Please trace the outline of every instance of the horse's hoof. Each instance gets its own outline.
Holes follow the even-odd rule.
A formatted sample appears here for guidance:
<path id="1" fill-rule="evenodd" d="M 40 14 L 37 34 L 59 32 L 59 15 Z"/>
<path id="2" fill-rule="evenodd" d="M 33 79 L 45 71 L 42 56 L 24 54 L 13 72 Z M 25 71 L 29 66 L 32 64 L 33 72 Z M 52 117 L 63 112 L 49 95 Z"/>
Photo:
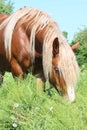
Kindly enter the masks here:
<path id="1" fill-rule="evenodd" d="M 41 91 L 44 91 L 44 85 L 41 79 L 39 78 L 36 79 L 37 85 L 37 89 Z"/>

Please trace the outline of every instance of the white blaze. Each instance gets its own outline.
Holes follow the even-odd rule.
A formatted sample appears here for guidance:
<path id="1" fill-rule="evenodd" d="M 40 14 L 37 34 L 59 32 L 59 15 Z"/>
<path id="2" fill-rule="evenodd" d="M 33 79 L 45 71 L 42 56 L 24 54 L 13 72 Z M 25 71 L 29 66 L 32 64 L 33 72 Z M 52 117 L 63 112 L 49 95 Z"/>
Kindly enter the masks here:
<path id="1" fill-rule="evenodd" d="M 71 86 L 70 85 L 67 89 L 68 97 L 70 102 L 74 102 L 75 100 L 75 88 Z"/>

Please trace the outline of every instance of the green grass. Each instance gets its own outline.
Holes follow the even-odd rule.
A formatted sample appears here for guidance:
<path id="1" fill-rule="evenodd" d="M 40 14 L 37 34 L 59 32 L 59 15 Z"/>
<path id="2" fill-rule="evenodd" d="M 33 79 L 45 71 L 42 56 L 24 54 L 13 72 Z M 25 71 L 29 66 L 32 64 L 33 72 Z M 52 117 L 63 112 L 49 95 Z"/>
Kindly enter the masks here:
<path id="1" fill-rule="evenodd" d="M 0 88 L 0 130 L 87 130 L 87 72 L 86 70 L 81 73 L 80 78 L 77 89 L 76 94 L 76 102 L 71 104 L 69 102 L 65 100 L 58 94 L 54 88 L 50 89 L 49 88 L 49 83 L 47 83 L 45 84 L 46 90 L 46 92 L 44 92 L 38 89 L 35 77 L 30 74 L 29 74 L 25 80 L 23 80 L 17 79 L 16 81 L 13 79 L 11 74 L 6 73 L 4 80 L 4 82 Z"/>

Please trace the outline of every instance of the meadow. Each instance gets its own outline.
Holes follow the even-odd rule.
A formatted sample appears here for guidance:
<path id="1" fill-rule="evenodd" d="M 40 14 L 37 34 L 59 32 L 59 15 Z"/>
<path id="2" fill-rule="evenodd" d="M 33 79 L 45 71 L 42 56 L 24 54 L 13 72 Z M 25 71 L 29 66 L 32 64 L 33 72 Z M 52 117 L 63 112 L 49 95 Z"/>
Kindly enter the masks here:
<path id="1" fill-rule="evenodd" d="M 47 82 L 45 84 L 45 93 L 42 89 L 43 84 L 42 81 L 38 87 L 36 80 L 36 78 L 29 73 L 25 80 L 16 79 L 15 81 L 10 73 L 6 73 L 5 75 L 3 84 L 0 87 L 0 130 L 87 130 L 87 70 L 82 70 L 80 76 L 77 86 L 76 93 L 76 101 L 72 104 L 67 101 L 68 100 L 63 99 L 53 87 Z"/>

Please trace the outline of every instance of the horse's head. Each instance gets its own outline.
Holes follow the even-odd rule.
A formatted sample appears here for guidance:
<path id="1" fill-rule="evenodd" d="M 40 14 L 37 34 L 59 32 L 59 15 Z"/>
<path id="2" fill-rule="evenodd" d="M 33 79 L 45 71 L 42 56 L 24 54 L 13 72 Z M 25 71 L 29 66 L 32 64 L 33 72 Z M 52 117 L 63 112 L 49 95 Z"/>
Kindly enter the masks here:
<path id="1" fill-rule="evenodd" d="M 66 44 L 65 43 L 64 47 L 61 47 L 60 42 L 59 44 L 58 38 L 56 38 L 53 43 L 53 51 L 52 66 L 52 71 L 51 75 L 50 80 L 58 91 L 58 92 L 64 96 L 68 96 L 69 101 L 72 102 L 75 100 L 75 88 L 78 72 L 78 67 L 77 63 L 75 59 L 75 57 L 72 50 L 73 50 L 73 49 L 69 47 L 69 46 L 68 44 L 68 48 Z"/>

